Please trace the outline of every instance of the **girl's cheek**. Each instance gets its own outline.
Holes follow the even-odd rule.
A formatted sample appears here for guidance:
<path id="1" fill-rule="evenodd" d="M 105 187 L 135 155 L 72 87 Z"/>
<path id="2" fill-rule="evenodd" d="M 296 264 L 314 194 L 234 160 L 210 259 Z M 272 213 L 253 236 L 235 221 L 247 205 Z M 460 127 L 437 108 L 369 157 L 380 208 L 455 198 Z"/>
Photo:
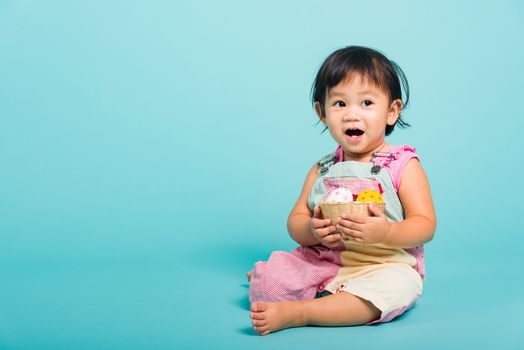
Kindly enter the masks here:
<path id="1" fill-rule="evenodd" d="M 343 111 L 339 109 L 332 109 L 334 110 L 330 110 L 329 113 L 333 118 L 338 118 L 342 115 Z"/>
<path id="2" fill-rule="evenodd" d="M 373 115 L 375 112 L 375 110 L 371 107 L 368 107 L 364 108 L 359 112 L 363 115 L 370 116 L 368 115 Z"/>

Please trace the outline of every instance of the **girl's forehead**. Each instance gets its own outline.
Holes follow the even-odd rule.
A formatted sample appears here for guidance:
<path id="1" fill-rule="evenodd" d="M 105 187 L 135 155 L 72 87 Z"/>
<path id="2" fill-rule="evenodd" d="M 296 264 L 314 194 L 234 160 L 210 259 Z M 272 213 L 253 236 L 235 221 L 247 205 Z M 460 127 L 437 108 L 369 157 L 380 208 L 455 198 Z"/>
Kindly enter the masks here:
<path id="1" fill-rule="evenodd" d="M 343 80 L 333 87 L 328 90 L 328 96 L 335 94 L 341 94 L 349 92 L 362 93 L 370 93 L 375 95 L 388 97 L 390 95 L 383 88 L 369 78 L 360 74 L 348 74 Z"/>

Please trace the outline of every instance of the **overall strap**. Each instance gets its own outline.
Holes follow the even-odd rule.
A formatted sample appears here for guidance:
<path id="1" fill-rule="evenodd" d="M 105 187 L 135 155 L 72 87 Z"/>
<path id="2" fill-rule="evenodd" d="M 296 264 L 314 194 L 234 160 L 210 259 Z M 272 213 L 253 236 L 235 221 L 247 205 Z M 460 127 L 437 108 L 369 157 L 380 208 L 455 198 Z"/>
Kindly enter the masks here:
<path id="1" fill-rule="evenodd" d="M 372 155 L 371 161 L 373 165 L 371 169 L 371 175 L 375 175 L 379 173 L 383 167 L 388 166 L 394 159 L 395 161 L 395 154 L 390 152 L 373 152 Z"/>
<path id="2" fill-rule="evenodd" d="M 336 152 L 334 152 L 323 157 L 317 162 L 317 166 L 320 172 L 320 175 L 324 175 L 328 172 L 329 168 L 337 162 L 338 157 Z"/>

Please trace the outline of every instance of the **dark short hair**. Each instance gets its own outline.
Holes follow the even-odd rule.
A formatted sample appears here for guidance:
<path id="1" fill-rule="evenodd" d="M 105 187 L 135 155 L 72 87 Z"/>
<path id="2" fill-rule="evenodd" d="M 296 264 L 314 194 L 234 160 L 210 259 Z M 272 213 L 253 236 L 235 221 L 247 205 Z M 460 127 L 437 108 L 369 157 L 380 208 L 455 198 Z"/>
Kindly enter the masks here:
<path id="1" fill-rule="evenodd" d="M 375 85 L 383 91 L 388 94 L 391 101 L 399 99 L 403 102 L 403 109 L 406 108 L 409 102 L 409 87 L 408 82 L 403 71 L 395 62 L 390 60 L 383 54 L 373 49 L 360 46 L 348 46 L 334 52 L 328 56 L 320 68 L 314 81 L 311 92 L 311 97 L 313 105 L 317 102 L 319 102 L 322 114 L 325 115 L 325 106 L 326 94 L 343 80 L 350 79 L 354 76 L 357 75 Z M 396 124 L 402 127 L 409 127 L 410 125 L 402 119 L 401 114 L 394 125 L 386 125 L 385 135 L 390 135 Z M 405 100 L 402 100 L 402 85 L 405 95 Z"/>

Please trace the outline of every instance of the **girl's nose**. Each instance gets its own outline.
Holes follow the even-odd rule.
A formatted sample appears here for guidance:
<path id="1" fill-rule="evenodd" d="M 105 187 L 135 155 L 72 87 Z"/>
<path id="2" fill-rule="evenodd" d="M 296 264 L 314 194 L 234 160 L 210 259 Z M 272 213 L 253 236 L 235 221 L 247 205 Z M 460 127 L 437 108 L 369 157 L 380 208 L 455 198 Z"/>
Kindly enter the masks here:
<path id="1" fill-rule="evenodd" d="M 361 118 L 359 114 L 355 109 L 356 108 L 348 108 L 346 113 L 344 116 L 344 121 L 352 122 L 356 121 L 360 121 Z"/>

